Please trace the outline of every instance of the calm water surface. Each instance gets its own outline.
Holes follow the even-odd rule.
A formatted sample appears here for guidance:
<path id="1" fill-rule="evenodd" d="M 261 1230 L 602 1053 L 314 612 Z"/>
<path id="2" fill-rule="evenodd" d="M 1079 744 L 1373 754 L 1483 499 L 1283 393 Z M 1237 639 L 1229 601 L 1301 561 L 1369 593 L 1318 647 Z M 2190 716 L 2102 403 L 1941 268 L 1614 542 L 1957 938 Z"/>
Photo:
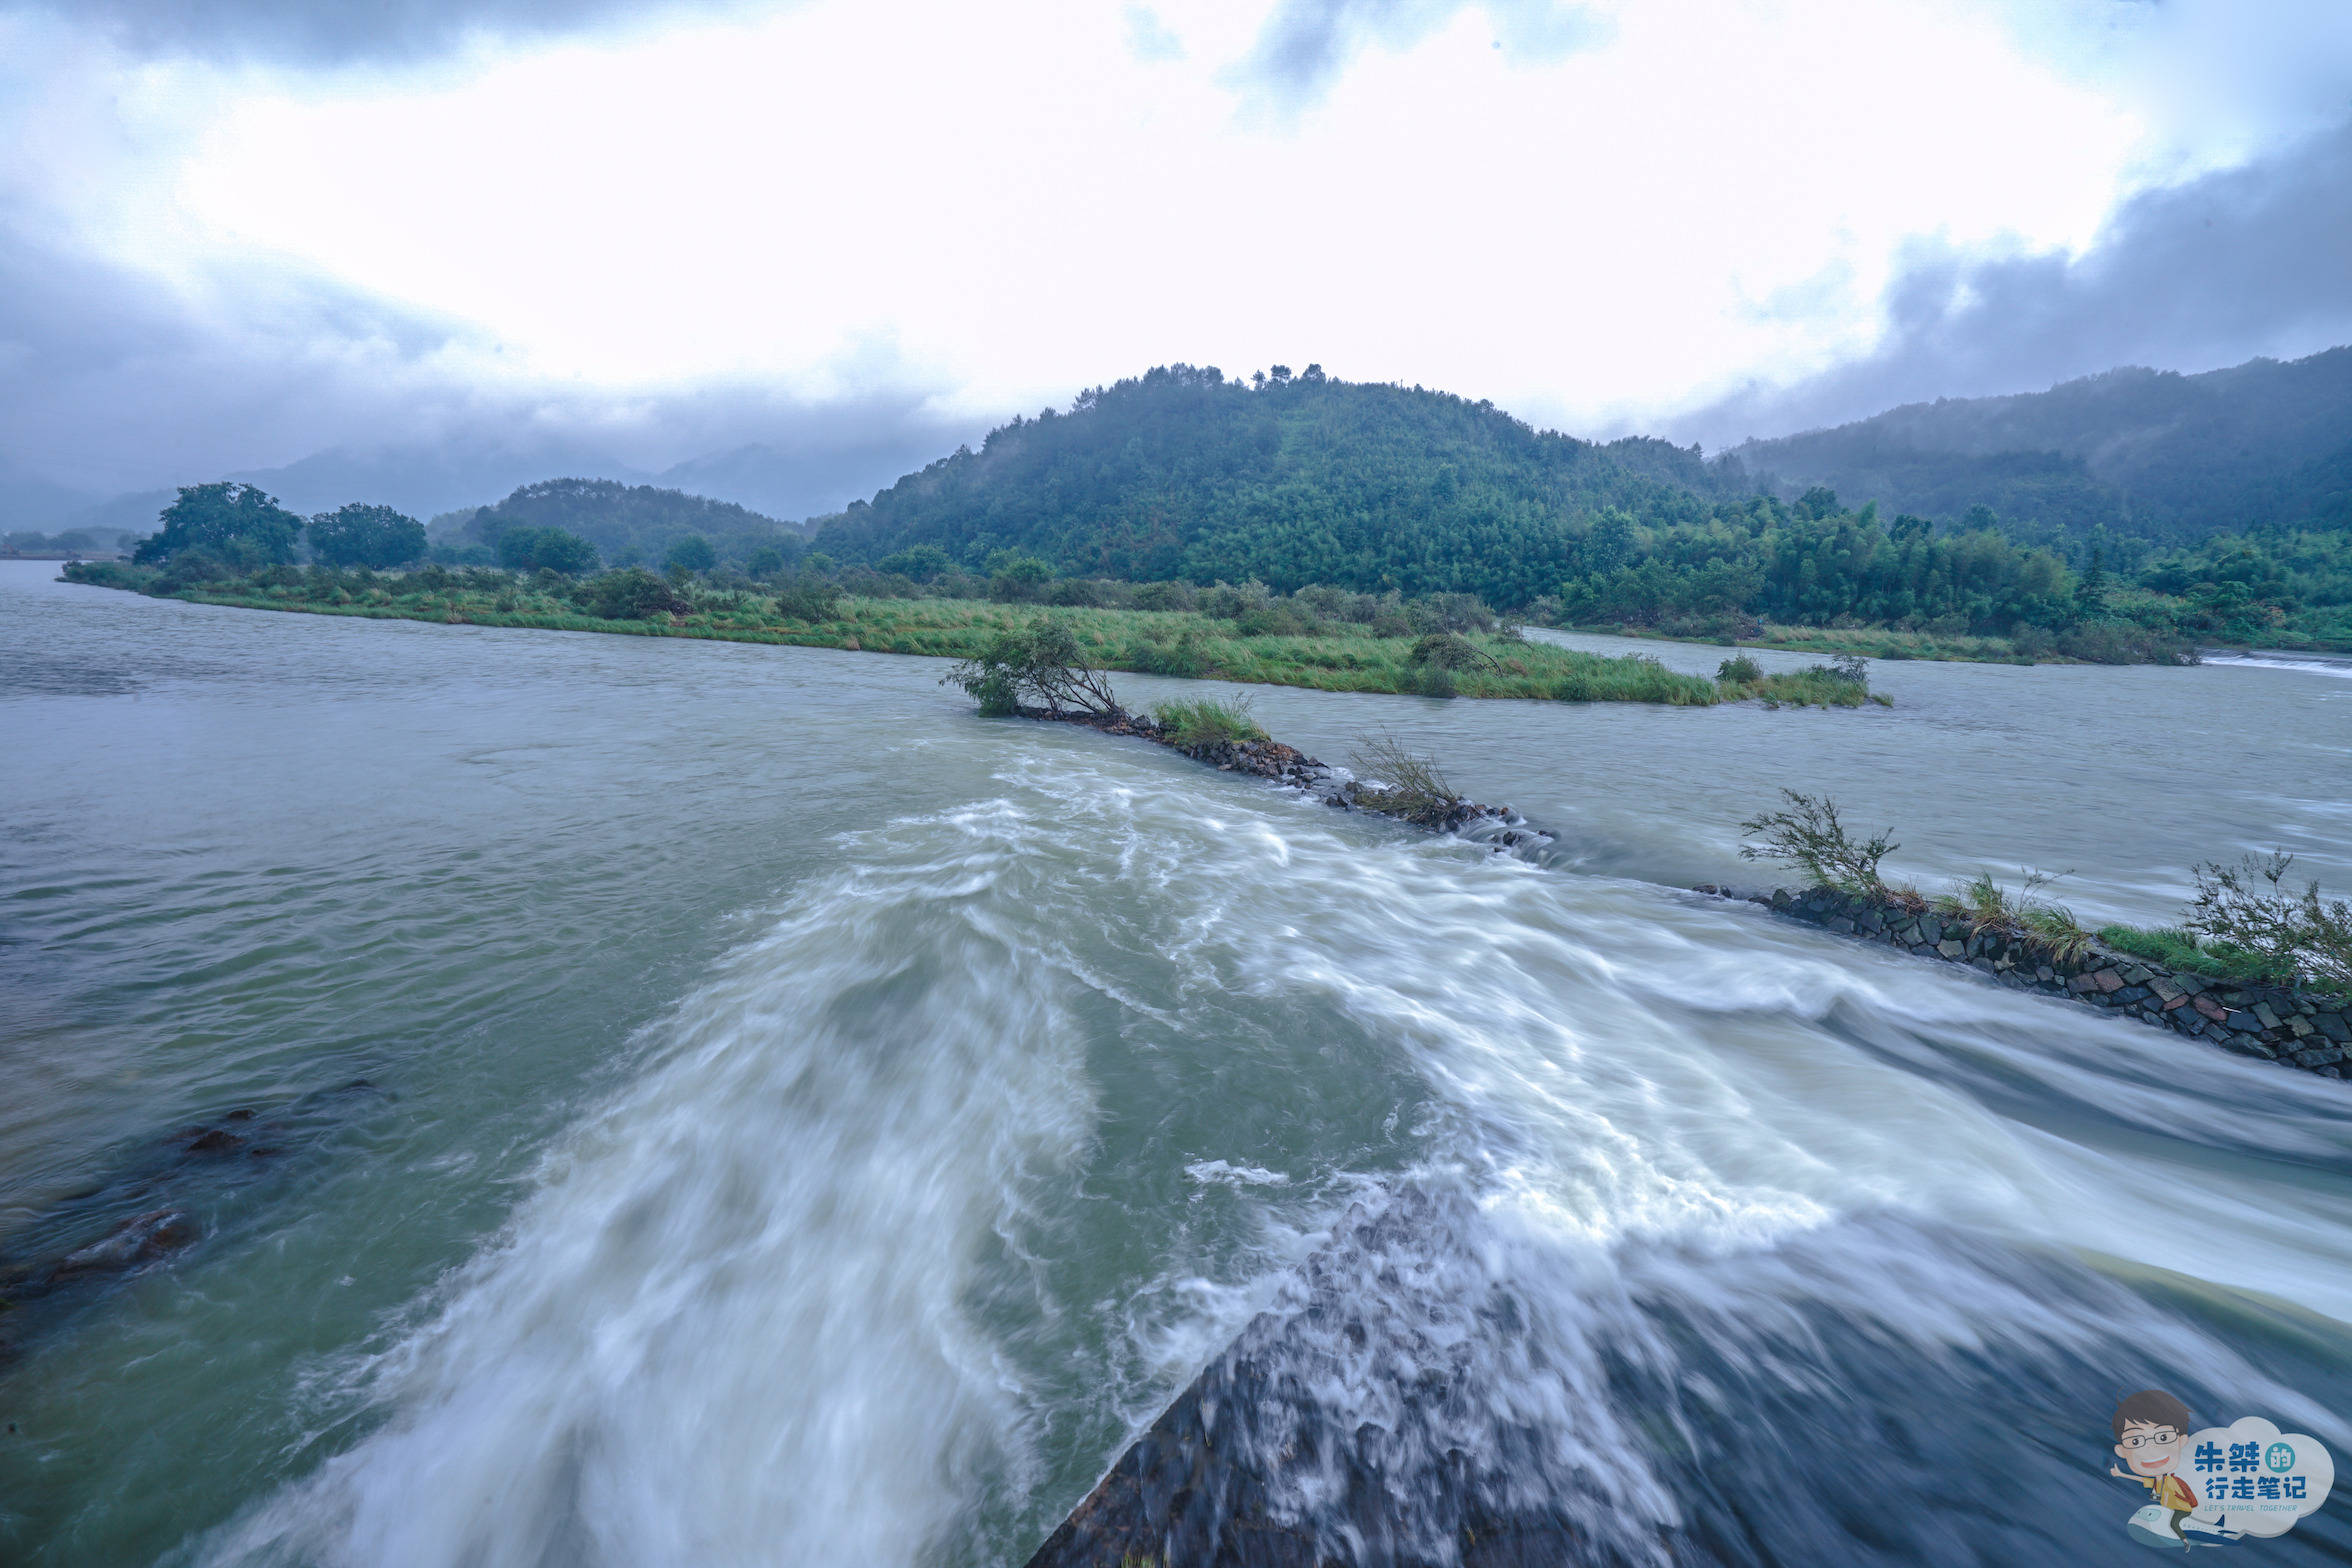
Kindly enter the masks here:
<path id="1" fill-rule="evenodd" d="M 1894 708 L 1832 713 L 1486 704 L 1257 691 L 1268 727 L 1332 759 L 1383 725 L 1442 753 L 1457 783 L 1561 833 L 1537 865 L 1320 809 L 1131 742 L 972 717 L 930 660 L 224 611 L 54 584 L 51 566 L 7 563 L 0 593 L 0 1268 L 52 1258 L 164 1204 L 189 1211 L 202 1238 L 166 1265 L 33 1298 L 0 1320 L 0 1560 L 32 1564 L 1017 1565 L 1126 1443 L 1358 1205 L 1437 1195 L 1415 1299 L 1463 1300 L 1512 1330 L 1472 1342 L 1459 1448 L 1534 1429 L 1531 1479 L 1574 1478 L 1621 1561 L 1679 1530 L 1686 1562 L 2071 1564 L 2123 1560 L 2138 1490 L 2105 1475 L 2114 1400 L 2153 1383 L 2215 1420 L 2259 1412 L 2352 1449 L 2352 1086 L 2288 1073 L 1671 890 L 1742 878 L 1735 825 L 1785 786 L 1824 790 L 1902 839 L 1901 870 L 1922 880 L 2040 865 L 2084 915 L 2165 918 L 2194 859 L 2284 844 L 2334 885 L 2352 884 L 2352 683 L 2321 665 L 2148 670 L 1874 665 Z M 2257 1551 L 2280 1564 L 2352 1561 L 2342 1504 Z M 1394 1390 L 1340 1378 L 1322 1393 L 1334 1421 L 1378 1420 Z M 190 1129 L 249 1128 L 235 1154 L 184 1154 Z M 1654 645 L 1670 666 L 1710 670 L 1722 650 Z"/>

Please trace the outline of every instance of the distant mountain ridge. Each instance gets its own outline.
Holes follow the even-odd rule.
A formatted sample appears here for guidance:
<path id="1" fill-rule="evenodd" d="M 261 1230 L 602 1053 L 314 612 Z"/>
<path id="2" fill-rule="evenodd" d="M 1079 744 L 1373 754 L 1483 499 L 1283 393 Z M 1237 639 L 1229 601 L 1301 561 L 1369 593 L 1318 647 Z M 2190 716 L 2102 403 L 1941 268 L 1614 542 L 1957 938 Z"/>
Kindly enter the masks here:
<path id="1" fill-rule="evenodd" d="M 221 476 L 261 487 L 290 510 L 308 516 L 353 501 L 385 504 L 421 520 L 499 503 L 519 488 L 558 477 L 612 481 L 631 486 L 648 484 L 746 508 L 772 519 L 798 519 L 832 513 L 851 497 L 868 493 L 937 447 L 909 451 L 905 442 L 854 440 L 820 450 L 798 451 L 758 442 L 686 460 L 657 471 L 622 462 L 593 445 L 569 441 L 522 447 L 476 443 L 460 438 L 450 442 L 323 450 L 279 467 L 189 477 L 188 484 Z M 175 498 L 171 488 L 98 496 L 0 469 L 0 529 L 119 528 L 143 535 L 155 529 L 157 513 Z"/>
<path id="2" fill-rule="evenodd" d="M 2256 359 L 2240 366 L 2192 375 L 2127 366 L 2037 392 L 1906 405 L 1843 426 L 1743 444 L 1730 455 L 1784 491 L 1827 485 L 1851 503 L 1875 499 L 1886 509 L 1951 520 L 1982 504 L 2010 521 L 2080 531 L 2096 526 L 2176 542 L 2263 525 L 2338 527 L 2352 525 L 2352 347 L 2339 347 L 2295 361 Z"/>

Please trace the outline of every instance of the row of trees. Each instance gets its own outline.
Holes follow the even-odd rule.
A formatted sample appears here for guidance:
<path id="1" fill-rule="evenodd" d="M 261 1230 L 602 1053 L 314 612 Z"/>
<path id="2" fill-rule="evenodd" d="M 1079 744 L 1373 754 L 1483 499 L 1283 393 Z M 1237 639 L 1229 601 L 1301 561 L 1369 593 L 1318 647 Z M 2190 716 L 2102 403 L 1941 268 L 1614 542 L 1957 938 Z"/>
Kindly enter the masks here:
<path id="1" fill-rule="evenodd" d="M 223 568 L 241 573 L 294 561 L 306 545 L 310 559 L 336 567 L 400 568 L 424 561 L 429 553 L 425 525 L 385 505 L 354 503 L 304 519 L 255 486 L 230 481 L 179 488 L 176 500 L 159 515 L 159 531 L 136 544 L 132 560 L 146 566 L 181 562 L 194 569 Z M 604 561 L 593 541 L 561 526 L 520 524 L 503 517 L 487 531 L 492 561 L 508 570 L 578 576 L 596 572 Z M 672 533 L 661 565 L 672 578 L 708 573 L 719 566 L 718 549 L 702 535 Z M 787 564 L 784 552 L 772 543 L 754 547 L 742 563 L 754 576 L 779 571 Z M 631 495 L 623 486 L 608 486 L 625 499 Z M 550 487 L 527 487 L 519 496 Z"/>
<path id="2" fill-rule="evenodd" d="M 256 486 L 230 481 L 178 488 L 177 499 L 160 514 L 158 532 L 140 541 L 132 552 L 135 564 L 159 565 L 199 552 L 217 558 L 223 565 L 246 570 L 293 561 L 305 538 L 314 559 L 337 566 L 396 567 L 425 558 L 427 546 L 424 525 L 386 506 L 355 503 L 306 519 L 286 509 Z"/>

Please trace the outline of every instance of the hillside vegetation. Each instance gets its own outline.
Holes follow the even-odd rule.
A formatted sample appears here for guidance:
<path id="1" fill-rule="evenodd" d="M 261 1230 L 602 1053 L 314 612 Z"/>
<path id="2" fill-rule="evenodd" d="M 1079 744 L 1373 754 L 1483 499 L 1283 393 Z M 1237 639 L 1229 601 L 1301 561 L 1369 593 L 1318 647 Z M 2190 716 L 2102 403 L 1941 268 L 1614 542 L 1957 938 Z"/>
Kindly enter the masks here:
<path id="1" fill-rule="evenodd" d="M 2018 528 L 2087 536 L 2094 530 L 2166 544 L 2190 544 L 2217 533 L 2352 526 L 2352 348 L 2338 348 L 2291 363 L 2264 359 L 2199 375 L 2125 367 L 2036 393 L 1912 404 L 1838 427 L 1742 445 L 1735 454 L 1748 471 L 1777 483 L 1785 494 L 1814 485 L 1941 521 L 1958 522 L 1980 506 Z"/>
<path id="2" fill-rule="evenodd" d="M 628 485 L 608 480 L 561 478 L 522 486 L 494 505 L 433 520 L 444 564 L 487 564 L 499 558 L 503 536 L 518 529 L 560 530 L 592 544 L 601 561 L 618 566 L 662 562 L 673 548 L 690 539 L 706 540 L 719 560 L 741 563 L 763 550 L 774 550 L 786 564 L 806 550 L 805 538 L 797 528 L 735 504 L 648 485 Z"/>
<path id="3" fill-rule="evenodd" d="M 1259 387 L 1179 364 L 1079 396 L 1069 413 L 1016 420 L 820 525 L 816 548 L 846 560 L 873 562 L 913 546 L 934 546 L 968 570 L 983 570 L 1000 551 L 1039 557 L 1060 573 L 1141 580 L 1260 581 L 1281 592 L 1317 583 L 1361 591 L 1464 592 L 1516 607 L 1553 591 L 1580 566 L 1578 547 L 1588 520 L 1612 510 L 1660 523 L 1708 517 L 1714 482 L 1696 452 L 1645 439 L 1599 445 L 1532 428 L 1484 403 L 1415 388 L 1336 382 L 1313 366 L 1296 378 L 1281 367 Z"/>

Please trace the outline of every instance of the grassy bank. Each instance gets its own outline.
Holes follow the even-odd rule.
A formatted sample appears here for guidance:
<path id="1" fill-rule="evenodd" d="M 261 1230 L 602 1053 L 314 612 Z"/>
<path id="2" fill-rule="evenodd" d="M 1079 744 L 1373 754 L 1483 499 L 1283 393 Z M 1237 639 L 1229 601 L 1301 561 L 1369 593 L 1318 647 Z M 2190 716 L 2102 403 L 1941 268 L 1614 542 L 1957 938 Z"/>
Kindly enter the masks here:
<path id="1" fill-rule="evenodd" d="M 1876 659 L 2006 663 L 2071 662 L 2048 655 L 2028 657 L 2007 638 L 1902 631 L 1888 628 L 1836 628 L 1809 626 L 1785 626 L 1763 623 L 1759 629 L 1744 631 L 1735 639 L 1718 636 L 1676 635 L 1653 628 L 1613 625 L 1579 625 L 1560 628 L 1581 634 L 1620 637 L 1634 641 L 1660 641 L 1717 646 L 1733 646 L 1825 655 L 1852 654 Z"/>
<path id="2" fill-rule="evenodd" d="M 1525 641 L 1506 632 L 1387 633 L 1375 626 L 1328 620 L 1299 635 L 1247 634 L 1242 622 L 1197 611 L 1038 605 L 958 598 L 849 596 L 789 586 L 779 593 L 682 585 L 654 588 L 668 607 L 619 617 L 590 612 L 614 601 L 595 586 L 477 569 L 386 574 L 279 568 L 246 579 L 179 584 L 148 569 L 102 564 L 69 570 L 72 580 L 233 607 L 505 627 L 718 639 L 964 659 L 974 657 L 999 633 L 1048 614 L 1068 627 L 1087 660 L 1109 670 L 1336 691 L 1572 701 L 1629 701 L 1693 707 L 1753 699 L 1776 705 L 1855 706 L 1872 699 L 1864 684 L 1825 668 L 1722 681 L 1671 672 L 1639 654 L 1609 657 Z"/>
<path id="3" fill-rule="evenodd" d="M 2293 987 L 2352 997 L 2352 900 L 2324 898 L 2318 882 L 2294 877 L 2294 857 L 2280 850 L 2230 863 L 2202 862 L 2191 870 L 2195 890 L 2178 925 L 2155 928 L 2112 923 L 2093 931 L 2082 926 L 2069 909 L 2043 895 L 2062 876 L 2021 870 L 2021 884 L 2012 890 L 1986 871 L 1935 896 L 1880 876 L 1880 863 L 1898 847 L 1887 830 L 1865 839 L 1844 827 L 1835 800 L 1784 789 L 1785 807 L 1745 820 L 1741 857 L 1795 867 L 1810 887 L 1918 914 L 1930 913 L 1977 933 L 2004 932 L 2068 958 L 2099 946 L 2218 981 Z"/>

